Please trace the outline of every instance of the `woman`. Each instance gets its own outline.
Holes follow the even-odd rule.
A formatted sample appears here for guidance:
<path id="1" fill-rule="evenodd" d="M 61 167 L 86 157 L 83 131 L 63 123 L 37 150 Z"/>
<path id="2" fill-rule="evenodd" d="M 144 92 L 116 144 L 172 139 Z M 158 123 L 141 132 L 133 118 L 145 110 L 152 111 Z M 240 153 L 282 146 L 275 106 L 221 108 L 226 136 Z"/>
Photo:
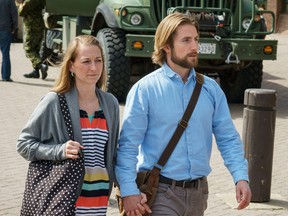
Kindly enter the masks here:
<path id="1" fill-rule="evenodd" d="M 106 81 L 106 74 L 104 71 L 104 62 L 102 50 L 96 38 L 92 36 L 84 35 L 75 38 L 69 45 L 65 54 L 61 70 L 60 76 L 53 89 L 43 98 L 34 111 L 20 135 L 17 145 L 17 150 L 21 156 L 30 161 L 43 160 L 56 160 L 75 159 L 79 157 L 79 151 L 84 154 L 85 175 L 83 184 L 79 183 L 78 187 L 81 191 L 75 203 L 75 214 L 80 215 L 84 214 L 105 215 L 107 210 L 108 200 L 111 191 L 114 178 L 113 164 L 116 153 L 116 148 L 119 130 L 119 106 L 118 102 L 114 96 L 103 91 Z M 68 107 L 70 113 L 75 141 L 69 140 L 63 117 L 62 117 L 57 93 L 64 94 L 67 101 Z"/>

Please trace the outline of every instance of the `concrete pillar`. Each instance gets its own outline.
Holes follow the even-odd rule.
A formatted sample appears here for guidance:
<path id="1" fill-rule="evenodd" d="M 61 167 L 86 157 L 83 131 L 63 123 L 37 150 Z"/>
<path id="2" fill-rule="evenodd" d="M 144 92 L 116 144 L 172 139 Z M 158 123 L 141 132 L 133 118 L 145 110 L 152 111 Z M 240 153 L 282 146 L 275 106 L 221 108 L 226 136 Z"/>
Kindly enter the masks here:
<path id="1" fill-rule="evenodd" d="M 248 159 L 249 169 L 250 186 L 252 193 L 252 202 L 268 202 L 270 199 L 271 185 L 272 171 L 275 127 L 276 111 L 276 90 L 258 89 L 246 89 L 244 98 L 243 127 L 243 139 L 245 150 L 245 157 Z"/>

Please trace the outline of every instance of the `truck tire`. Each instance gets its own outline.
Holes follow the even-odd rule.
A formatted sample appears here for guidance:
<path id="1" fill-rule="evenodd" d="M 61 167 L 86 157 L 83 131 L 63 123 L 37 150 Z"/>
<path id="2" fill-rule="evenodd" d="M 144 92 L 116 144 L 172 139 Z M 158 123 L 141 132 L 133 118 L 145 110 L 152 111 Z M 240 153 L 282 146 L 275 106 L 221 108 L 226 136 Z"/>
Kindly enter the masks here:
<path id="1" fill-rule="evenodd" d="M 44 40 L 43 40 L 41 44 L 40 52 L 40 56 L 43 61 L 47 61 L 45 60 L 50 57 L 53 53 L 53 50 L 49 48 L 48 49 Z"/>
<path id="2" fill-rule="evenodd" d="M 57 65 L 61 62 L 62 58 L 63 57 L 59 54 L 61 53 L 55 53 L 54 50 L 59 50 L 59 46 L 61 45 L 55 43 L 54 40 L 55 39 L 61 39 L 62 37 L 62 32 L 57 29 L 48 29 L 45 34 L 45 38 L 41 46 L 40 55 L 41 57 L 42 55 L 42 59 L 47 61 L 48 64 L 53 65 Z"/>
<path id="3" fill-rule="evenodd" d="M 127 93 L 129 89 L 130 77 L 130 69 L 131 71 L 130 62 L 130 58 L 126 57 L 125 54 L 126 43 L 125 34 L 123 31 L 118 29 L 105 28 L 100 30 L 97 34 L 97 38 L 102 46 L 105 60 L 105 67 L 107 74 L 107 91 L 113 94 L 117 98 L 119 102 L 124 102 L 126 99 Z"/>
<path id="4" fill-rule="evenodd" d="M 263 73 L 263 62 L 261 61 L 252 61 L 247 67 L 239 71 L 235 72 L 235 76 L 233 75 L 228 76 L 220 77 L 220 83 L 221 87 L 225 94 L 227 98 L 228 102 L 235 103 L 243 103 L 244 99 L 244 93 L 246 89 L 251 88 L 261 88 L 262 79 Z"/>

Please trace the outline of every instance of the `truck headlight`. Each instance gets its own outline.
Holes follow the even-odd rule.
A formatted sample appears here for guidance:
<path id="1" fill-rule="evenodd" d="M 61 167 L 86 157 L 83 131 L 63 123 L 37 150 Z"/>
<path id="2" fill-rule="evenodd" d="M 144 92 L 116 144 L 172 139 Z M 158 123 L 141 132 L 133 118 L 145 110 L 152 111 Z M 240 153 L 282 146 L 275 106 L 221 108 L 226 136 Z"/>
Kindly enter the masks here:
<path id="1" fill-rule="evenodd" d="M 142 17 L 139 13 L 135 13 L 131 15 L 130 21 L 132 25 L 140 25 L 142 22 Z"/>
<path id="2" fill-rule="evenodd" d="M 251 18 L 249 17 L 245 17 L 242 21 L 242 26 L 245 30 L 249 27 L 251 20 Z"/>

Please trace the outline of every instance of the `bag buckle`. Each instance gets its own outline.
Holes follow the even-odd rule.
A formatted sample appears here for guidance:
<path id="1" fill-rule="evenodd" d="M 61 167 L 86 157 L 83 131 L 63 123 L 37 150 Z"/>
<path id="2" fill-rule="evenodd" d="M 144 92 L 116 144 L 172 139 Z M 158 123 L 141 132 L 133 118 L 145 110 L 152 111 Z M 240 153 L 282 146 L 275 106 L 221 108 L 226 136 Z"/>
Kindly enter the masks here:
<path id="1" fill-rule="evenodd" d="M 182 128 L 186 129 L 188 125 L 188 122 L 182 119 L 181 120 L 179 123 L 179 124 Z"/>

